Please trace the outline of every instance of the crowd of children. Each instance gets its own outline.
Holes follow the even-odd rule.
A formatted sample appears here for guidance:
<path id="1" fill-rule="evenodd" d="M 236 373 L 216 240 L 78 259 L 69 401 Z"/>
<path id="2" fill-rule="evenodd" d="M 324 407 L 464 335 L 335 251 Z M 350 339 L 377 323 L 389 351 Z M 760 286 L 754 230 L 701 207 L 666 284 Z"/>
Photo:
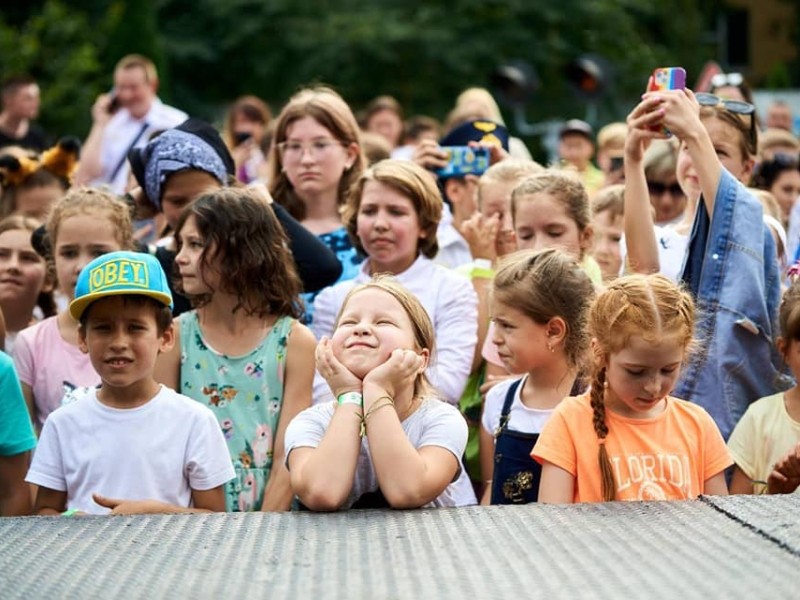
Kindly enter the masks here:
<path id="1" fill-rule="evenodd" d="M 0 150 L 0 300 L 5 352 L 0 352 L 0 516 L 442 507 L 471 505 L 691 499 L 706 494 L 793 493 L 800 485 L 800 266 L 792 266 L 800 233 L 800 174 L 797 137 L 766 131 L 762 148 L 753 104 L 689 90 L 648 91 L 626 120 L 601 129 L 595 167 L 593 128 L 582 120 L 568 120 L 560 133 L 561 162 L 545 168 L 531 160 L 520 140 L 510 137 L 490 93 L 475 87 L 461 95 L 442 133 L 436 122 L 416 118 L 404 134 L 401 106 L 391 97 L 378 97 L 360 123 L 342 96 L 328 87 L 310 87 L 293 96 L 271 124 L 271 111 L 259 98 L 244 97 L 232 107 L 223 138 L 209 125 L 193 118 L 130 149 L 130 192 L 122 198 L 102 188 L 68 187 L 77 152 L 71 139 L 40 155 L 13 148 Z M 488 163 L 477 173 L 453 162 L 450 145 L 465 146 Z M 382 160 L 370 162 L 363 136 L 369 131 L 380 138 Z"/>

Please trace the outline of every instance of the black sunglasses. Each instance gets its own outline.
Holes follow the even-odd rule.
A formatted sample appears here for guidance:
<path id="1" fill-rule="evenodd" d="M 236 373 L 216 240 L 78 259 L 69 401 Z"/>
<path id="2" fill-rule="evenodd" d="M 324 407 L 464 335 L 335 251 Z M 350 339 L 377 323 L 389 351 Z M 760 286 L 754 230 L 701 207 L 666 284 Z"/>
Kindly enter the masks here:
<path id="1" fill-rule="evenodd" d="M 757 138 L 755 118 L 755 106 L 747 102 L 729 99 L 725 99 L 713 94 L 707 93 L 696 93 L 695 96 L 698 102 L 701 106 L 712 107 L 721 106 L 731 113 L 750 117 L 750 139 L 753 145 L 757 146 Z"/>
<path id="2" fill-rule="evenodd" d="M 662 196 L 663 194 L 668 192 L 672 197 L 678 197 L 683 195 L 682 189 L 678 183 L 674 183 L 669 185 L 659 182 L 648 182 L 647 185 L 649 193 L 654 196 Z"/>

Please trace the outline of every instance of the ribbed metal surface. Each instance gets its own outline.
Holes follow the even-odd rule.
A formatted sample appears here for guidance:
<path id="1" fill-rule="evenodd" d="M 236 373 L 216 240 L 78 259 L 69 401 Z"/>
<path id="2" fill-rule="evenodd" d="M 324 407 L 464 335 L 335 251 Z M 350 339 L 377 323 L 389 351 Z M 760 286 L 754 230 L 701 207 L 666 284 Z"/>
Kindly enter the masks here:
<path id="1" fill-rule="evenodd" d="M 714 506 L 705 501 L 640 504 L 622 503 L 561 507 L 540 505 L 410 511 L 354 511 L 338 514 L 273 514 L 1 519 L 0 524 L 0 599 L 18 598 L 349 598 L 666 598 L 797 598 L 800 558 L 790 548 L 761 533 L 760 529 L 778 521 L 789 524 L 792 544 L 797 541 L 800 498 L 713 499 Z M 724 505 L 738 517 L 733 518 L 716 507 Z"/>
<path id="2" fill-rule="evenodd" d="M 782 546 L 788 551 L 800 557 L 800 496 L 792 494 L 788 495 L 750 497 L 746 496 L 711 497 L 704 499 L 730 517 L 753 529 Z M 800 598 L 800 580 L 796 596 Z"/>

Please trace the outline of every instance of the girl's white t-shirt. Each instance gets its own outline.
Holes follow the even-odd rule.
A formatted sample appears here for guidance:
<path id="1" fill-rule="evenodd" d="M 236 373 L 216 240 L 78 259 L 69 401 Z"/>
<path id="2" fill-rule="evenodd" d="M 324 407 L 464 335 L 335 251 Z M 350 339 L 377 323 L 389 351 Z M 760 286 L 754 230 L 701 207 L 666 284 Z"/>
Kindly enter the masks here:
<path id="1" fill-rule="evenodd" d="M 458 459 L 460 464 L 466 446 L 468 433 L 466 421 L 455 407 L 435 398 L 424 399 L 417 410 L 404 420 L 401 425 L 413 447 L 438 446 L 447 449 Z M 288 458 L 292 450 L 299 447 L 318 447 L 332 419 L 336 406 L 335 401 L 315 405 L 299 413 L 290 423 L 285 432 L 285 455 L 288 468 Z M 350 495 L 342 508 L 349 508 L 365 493 L 377 491 L 379 487 L 377 478 L 370 456 L 368 439 L 366 435 L 362 440 L 353 485 Z M 458 475 L 437 498 L 425 507 L 444 507 L 474 505 L 477 501 L 466 471 L 462 466 Z"/>
<path id="2" fill-rule="evenodd" d="M 491 388 L 487 393 L 482 420 L 482 427 L 493 436 L 499 425 L 503 407 L 508 390 L 515 381 L 520 381 L 520 385 L 517 387 L 509 413 L 508 429 L 525 433 L 540 433 L 542 429 L 553 413 L 554 409 L 540 409 L 530 408 L 524 405 L 521 400 L 521 394 L 527 375 L 520 379 L 510 379 L 499 383 Z"/>

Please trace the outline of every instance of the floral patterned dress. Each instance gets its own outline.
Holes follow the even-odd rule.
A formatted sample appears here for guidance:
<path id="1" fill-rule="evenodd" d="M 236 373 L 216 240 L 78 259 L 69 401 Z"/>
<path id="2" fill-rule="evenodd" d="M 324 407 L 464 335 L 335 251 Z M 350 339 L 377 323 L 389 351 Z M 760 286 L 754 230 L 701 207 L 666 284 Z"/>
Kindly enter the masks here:
<path id="1" fill-rule="evenodd" d="M 288 337 L 294 320 L 287 316 L 278 318 L 259 346 L 244 356 L 229 356 L 218 352 L 209 346 L 203 338 L 196 310 L 181 315 L 181 347 L 180 392 L 208 406 L 216 415 L 226 440 L 237 477 L 226 485 L 226 511 L 231 512 L 258 511 L 263 503 L 264 491 L 273 463 L 273 447 L 283 400 L 285 366 Z"/>

